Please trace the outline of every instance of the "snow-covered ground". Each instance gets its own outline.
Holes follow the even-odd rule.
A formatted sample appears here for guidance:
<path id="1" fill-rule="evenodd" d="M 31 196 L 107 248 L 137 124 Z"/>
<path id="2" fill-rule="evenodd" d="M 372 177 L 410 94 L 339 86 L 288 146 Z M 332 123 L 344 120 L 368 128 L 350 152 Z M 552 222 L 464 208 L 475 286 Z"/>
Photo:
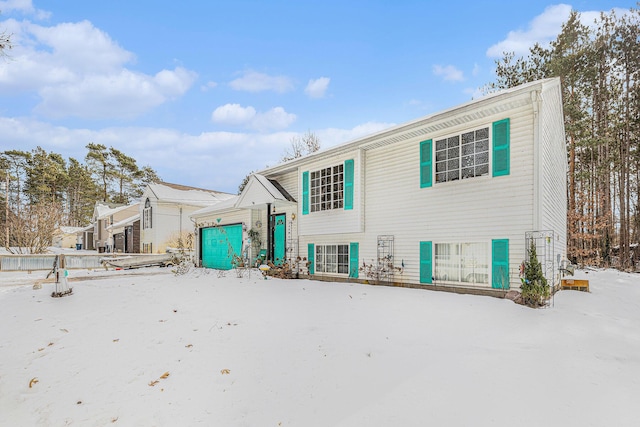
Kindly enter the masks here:
<path id="1" fill-rule="evenodd" d="M 238 279 L 233 271 L 220 278 L 216 271 L 195 269 L 183 276 L 176 276 L 168 269 L 154 268 L 134 271 L 71 271 L 73 296 L 51 299 L 52 283 L 34 291 L 31 284 L 46 273 L 0 273 L 0 426 L 197 426 L 640 426 L 640 276 L 612 271 L 579 271 L 575 277 L 590 279 L 591 292 L 563 291 L 556 294 L 552 307 L 534 310 L 495 298 L 408 289 L 299 280 L 264 279 L 257 273 Z"/>

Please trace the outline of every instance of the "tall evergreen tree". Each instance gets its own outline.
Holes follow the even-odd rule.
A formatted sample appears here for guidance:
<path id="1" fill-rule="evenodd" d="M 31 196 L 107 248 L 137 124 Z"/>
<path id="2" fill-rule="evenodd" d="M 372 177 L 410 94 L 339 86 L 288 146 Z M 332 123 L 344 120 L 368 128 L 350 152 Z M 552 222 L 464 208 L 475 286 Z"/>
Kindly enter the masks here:
<path id="1" fill-rule="evenodd" d="M 112 147 L 109 148 L 109 156 L 113 161 L 113 176 L 116 182 L 117 188 L 110 200 L 116 203 L 126 204 L 130 201 L 131 197 L 135 191 L 135 179 L 140 173 L 135 159 Z"/>
<path id="2" fill-rule="evenodd" d="M 52 153 L 46 153 L 39 145 L 36 149 L 32 150 L 28 163 L 25 186 L 24 191 L 28 198 L 30 204 L 45 202 L 62 203 L 64 199 L 64 192 L 68 179 L 66 163 L 60 154 Z"/>
<path id="3" fill-rule="evenodd" d="M 638 86 L 640 63 L 640 22 L 638 9 L 632 9 L 620 17 L 613 12 L 602 13 L 593 26 L 585 27 L 578 12 L 572 12 L 557 38 L 546 48 L 534 46 L 526 57 L 517 58 L 511 53 L 506 53 L 502 59 L 496 62 L 496 81 L 484 86 L 487 91 L 506 88 L 543 77 L 560 77 L 562 83 L 568 158 L 568 256 L 576 262 L 606 265 L 613 264 L 625 269 L 632 266 L 631 242 L 637 243 L 640 238 L 640 108 L 640 90 Z M 637 261 L 640 253 L 635 252 Z"/>
<path id="4" fill-rule="evenodd" d="M 102 190 L 101 195 L 101 200 L 105 202 L 109 201 L 109 189 L 114 177 L 114 165 L 112 161 L 110 153 L 106 146 L 102 144 L 89 143 L 86 147 L 89 150 L 85 158 L 85 160 L 92 174 L 99 182 Z"/>
<path id="5" fill-rule="evenodd" d="M 100 199 L 101 189 L 93 180 L 91 174 L 87 166 L 82 164 L 77 160 L 73 158 L 69 158 L 68 174 L 70 178 L 68 182 L 66 191 L 68 216 L 68 225 L 75 226 L 85 226 L 89 224 L 92 218 L 95 202 Z"/>

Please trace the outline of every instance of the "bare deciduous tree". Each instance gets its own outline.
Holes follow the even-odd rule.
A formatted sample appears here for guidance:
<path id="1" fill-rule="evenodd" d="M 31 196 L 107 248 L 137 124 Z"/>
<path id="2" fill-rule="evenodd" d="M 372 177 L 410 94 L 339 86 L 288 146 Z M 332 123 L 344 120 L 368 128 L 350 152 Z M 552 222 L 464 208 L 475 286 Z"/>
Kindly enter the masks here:
<path id="1" fill-rule="evenodd" d="M 287 149 L 282 157 L 283 162 L 292 160 L 315 152 L 320 149 L 320 141 L 316 134 L 308 130 L 304 135 L 292 137 L 290 141 L 290 149 Z"/>
<path id="2" fill-rule="evenodd" d="M 27 205 L 19 213 L 10 212 L 7 221 L 10 233 L 9 244 L 6 248 L 9 253 L 21 253 L 41 254 L 47 252 L 48 247 L 52 246 L 53 240 L 62 218 L 62 211 L 59 204 L 51 202 L 42 202 L 35 204 Z"/>
<path id="3" fill-rule="evenodd" d="M 7 55 L 6 51 L 12 48 L 12 44 L 11 42 L 10 35 L 3 31 L 4 32 L 0 32 L 0 57 L 7 56 Z"/>

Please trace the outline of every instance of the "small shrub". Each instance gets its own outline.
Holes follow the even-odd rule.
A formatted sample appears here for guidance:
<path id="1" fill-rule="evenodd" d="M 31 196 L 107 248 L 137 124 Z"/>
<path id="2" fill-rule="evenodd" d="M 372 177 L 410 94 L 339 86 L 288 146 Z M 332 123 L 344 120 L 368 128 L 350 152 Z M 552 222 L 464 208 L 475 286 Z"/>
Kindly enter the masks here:
<path id="1" fill-rule="evenodd" d="M 541 264 L 538 260 L 535 244 L 532 240 L 529 252 L 529 259 L 525 264 L 524 275 L 521 279 L 522 283 L 521 288 L 522 299 L 524 304 L 531 307 L 539 307 L 543 306 L 550 295 L 550 289 L 546 279 L 543 274 Z"/>

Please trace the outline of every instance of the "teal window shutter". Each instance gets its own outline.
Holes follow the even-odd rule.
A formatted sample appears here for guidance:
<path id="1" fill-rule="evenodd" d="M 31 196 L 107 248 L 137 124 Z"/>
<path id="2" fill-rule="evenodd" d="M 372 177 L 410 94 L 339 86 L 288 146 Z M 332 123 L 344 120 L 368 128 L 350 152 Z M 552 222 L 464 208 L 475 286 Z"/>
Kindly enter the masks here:
<path id="1" fill-rule="evenodd" d="M 355 242 L 350 243 L 349 256 L 350 261 L 349 268 L 349 278 L 358 278 L 359 266 L 359 243 Z"/>
<path id="2" fill-rule="evenodd" d="M 431 284 L 432 282 L 432 241 L 420 241 L 420 283 L 424 283 Z"/>
<path id="3" fill-rule="evenodd" d="M 431 187 L 432 185 L 432 139 L 420 142 L 420 188 Z"/>
<path id="4" fill-rule="evenodd" d="M 354 160 L 350 159 L 345 161 L 344 166 L 344 209 L 349 210 L 353 209 L 354 189 Z"/>
<path id="5" fill-rule="evenodd" d="M 309 269 L 309 274 L 311 275 L 315 274 L 315 246 L 313 243 L 309 243 L 308 246 L 308 256 L 307 256 L 309 264 L 308 271 Z"/>
<path id="6" fill-rule="evenodd" d="M 509 239 L 499 239 L 497 240 L 492 240 L 492 288 L 503 289 L 510 289 L 509 278 Z"/>
<path id="7" fill-rule="evenodd" d="M 309 172 L 305 171 L 302 175 L 302 214 L 304 215 L 309 214 Z"/>
<path id="8" fill-rule="evenodd" d="M 510 174 L 510 119 L 508 118 L 493 123 L 492 131 L 493 149 L 493 177 L 502 176 Z"/>

